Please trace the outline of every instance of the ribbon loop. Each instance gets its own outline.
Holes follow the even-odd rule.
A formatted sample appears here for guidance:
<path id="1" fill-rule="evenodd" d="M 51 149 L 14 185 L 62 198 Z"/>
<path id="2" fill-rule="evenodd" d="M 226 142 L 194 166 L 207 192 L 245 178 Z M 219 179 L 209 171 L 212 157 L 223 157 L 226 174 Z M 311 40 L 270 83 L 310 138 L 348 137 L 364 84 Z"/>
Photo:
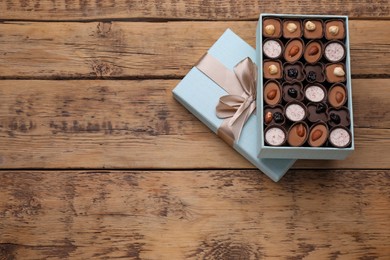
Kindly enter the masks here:
<path id="1" fill-rule="evenodd" d="M 225 119 L 218 130 L 218 135 L 232 146 L 234 142 L 239 140 L 242 129 L 249 117 L 256 108 L 256 93 L 257 71 L 256 65 L 249 57 L 242 60 L 234 67 L 233 72 L 227 68 L 217 60 L 207 53 L 198 63 L 197 68 L 222 88 L 228 92 L 228 95 L 222 96 L 219 101 L 216 107 L 216 114 L 218 118 Z"/>
<path id="2" fill-rule="evenodd" d="M 216 107 L 216 113 L 219 118 L 223 118 L 229 120 L 227 125 L 223 124 L 220 128 L 224 128 L 228 127 L 235 140 L 239 140 L 242 129 L 247 120 L 256 108 L 255 99 L 256 101 L 256 90 L 257 70 L 256 65 L 252 62 L 250 58 L 246 58 L 234 67 L 234 73 L 241 85 L 236 88 L 241 88 L 242 92 L 241 96 L 233 95 L 228 95 L 221 97 L 217 106 Z"/>

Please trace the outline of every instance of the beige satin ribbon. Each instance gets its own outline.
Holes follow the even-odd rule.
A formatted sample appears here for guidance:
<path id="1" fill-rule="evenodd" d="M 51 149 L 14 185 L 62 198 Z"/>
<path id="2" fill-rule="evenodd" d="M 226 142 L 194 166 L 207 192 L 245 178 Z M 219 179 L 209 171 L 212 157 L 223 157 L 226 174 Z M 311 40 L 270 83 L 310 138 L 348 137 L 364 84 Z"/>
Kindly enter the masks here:
<path id="1" fill-rule="evenodd" d="M 256 94 L 257 68 L 255 63 L 248 57 L 238 63 L 232 71 L 227 68 L 220 62 L 211 55 L 207 53 L 201 59 L 196 66 L 199 70 L 227 92 L 229 94 L 221 97 L 216 107 L 216 115 L 220 118 L 225 119 L 218 129 L 217 134 L 220 137 L 230 145 L 232 146 L 234 142 L 239 140 L 242 129 L 249 117 L 254 111 L 256 108 Z"/>

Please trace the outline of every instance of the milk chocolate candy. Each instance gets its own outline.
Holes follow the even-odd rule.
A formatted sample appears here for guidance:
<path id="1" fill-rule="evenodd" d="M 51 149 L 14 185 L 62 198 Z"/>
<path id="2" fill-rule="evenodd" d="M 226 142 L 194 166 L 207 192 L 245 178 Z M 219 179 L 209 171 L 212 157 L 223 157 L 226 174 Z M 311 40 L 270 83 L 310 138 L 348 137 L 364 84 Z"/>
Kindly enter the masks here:
<path id="1" fill-rule="evenodd" d="M 269 80 L 264 84 L 263 97 L 266 104 L 271 105 L 275 105 L 279 103 L 280 103 L 282 95 L 281 92 L 281 88 L 279 82 L 278 82 L 274 80 Z"/>
<path id="2" fill-rule="evenodd" d="M 319 41 L 315 40 L 311 40 L 313 41 L 308 42 L 305 48 L 304 55 L 304 59 L 309 63 L 313 64 L 317 62 L 321 59 L 323 52 L 323 44 Z"/>
<path id="3" fill-rule="evenodd" d="M 279 38 L 282 34 L 282 24 L 280 19 L 274 18 L 267 18 L 263 20 L 263 26 L 262 30 L 263 34 L 264 37 L 275 38 Z"/>
<path id="4" fill-rule="evenodd" d="M 310 128 L 308 140 L 308 144 L 313 147 L 319 147 L 324 145 L 328 138 L 328 128 L 326 124 L 322 122 L 319 122 L 315 124 Z"/>
<path id="5" fill-rule="evenodd" d="M 301 38 L 303 33 L 301 21 L 299 20 L 289 19 L 287 19 L 283 21 L 283 37 L 286 38 Z"/>
<path id="6" fill-rule="evenodd" d="M 345 38 L 345 25 L 344 21 L 340 20 L 329 20 L 325 22 L 325 38 L 328 40 L 332 40 L 337 39 L 341 40 Z"/>
<path id="7" fill-rule="evenodd" d="M 287 141 L 289 145 L 296 147 L 301 146 L 305 143 L 308 137 L 309 133 L 309 129 L 306 123 L 302 121 L 303 122 L 297 122 L 292 125 L 289 130 L 288 133 Z"/>
<path id="8" fill-rule="evenodd" d="M 307 39 L 321 39 L 323 36 L 323 23 L 321 20 L 309 19 L 308 19 L 303 22 L 304 32 L 304 37 Z"/>
<path id="9" fill-rule="evenodd" d="M 284 59 L 288 62 L 293 62 L 297 61 L 302 57 L 304 49 L 304 42 L 300 39 L 291 39 L 291 40 L 287 42 L 284 52 Z"/>
<path id="10" fill-rule="evenodd" d="M 339 83 L 333 84 L 329 90 L 328 97 L 328 101 L 331 106 L 335 108 L 339 108 L 344 105 L 347 100 L 347 89 L 344 84 Z"/>
<path id="11" fill-rule="evenodd" d="M 279 79 L 283 77 L 282 65 L 280 61 L 276 60 L 265 60 L 263 64 L 263 74 L 264 78 L 269 79 Z"/>

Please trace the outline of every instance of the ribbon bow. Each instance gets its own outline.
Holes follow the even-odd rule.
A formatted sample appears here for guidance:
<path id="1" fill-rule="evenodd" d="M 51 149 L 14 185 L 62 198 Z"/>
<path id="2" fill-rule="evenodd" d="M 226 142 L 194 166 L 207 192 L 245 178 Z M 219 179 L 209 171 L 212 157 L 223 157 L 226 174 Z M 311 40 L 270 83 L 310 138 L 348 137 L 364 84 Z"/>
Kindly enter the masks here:
<path id="1" fill-rule="evenodd" d="M 220 127 L 219 131 L 225 131 L 225 133 L 235 140 L 239 140 L 242 129 L 249 117 L 256 108 L 256 92 L 257 70 L 256 65 L 252 62 L 250 58 L 246 58 L 234 67 L 234 72 L 241 86 L 235 86 L 242 89 L 242 95 L 226 95 L 221 97 L 217 106 L 216 107 L 216 113 L 219 118 L 228 119 L 227 122 Z"/>
<path id="2" fill-rule="evenodd" d="M 221 63 L 209 54 L 206 54 L 200 61 L 197 66 L 203 73 L 216 83 L 229 94 L 221 97 L 216 107 L 216 115 L 220 118 L 225 119 L 219 128 L 217 134 L 229 144 L 233 145 L 234 141 L 239 140 L 242 129 L 249 117 L 256 108 L 256 94 L 257 68 L 255 63 L 248 57 L 238 63 L 232 71 L 227 68 Z"/>

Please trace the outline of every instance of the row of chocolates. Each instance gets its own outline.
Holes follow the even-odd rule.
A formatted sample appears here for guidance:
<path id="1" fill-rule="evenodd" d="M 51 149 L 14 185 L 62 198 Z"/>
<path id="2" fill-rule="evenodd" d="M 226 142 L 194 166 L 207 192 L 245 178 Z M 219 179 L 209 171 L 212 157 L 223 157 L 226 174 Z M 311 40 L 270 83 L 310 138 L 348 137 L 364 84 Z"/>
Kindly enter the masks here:
<path id="1" fill-rule="evenodd" d="M 348 95 L 347 93 L 347 89 L 344 84 L 340 83 L 336 83 L 331 86 L 328 91 L 322 84 L 316 83 L 311 83 L 307 84 L 304 88 L 301 82 L 286 82 L 281 85 L 278 81 L 272 80 L 268 80 L 264 85 L 263 95 L 265 104 L 272 106 L 278 104 L 282 104 L 283 100 L 286 103 L 293 101 L 298 101 L 306 103 L 311 102 L 327 102 L 331 107 L 338 108 L 346 104 L 347 99 Z"/>
<path id="2" fill-rule="evenodd" d="M 270 125 L 265 130 L 265 143 L 272 146 L 281 146 L 287 143 L 291 146 L 295 147 L 307 145 L 314 147 L 330 146 L 340 148 L 348 147 L 351 143 L 352 137 L 349 129 L 343 126 L 336 126 L 329 129 L 327 125 L 324 122 L 320 121 L 310 127 L 303 121 L 299 121 L 290 126 L 287 132 L 284 126 L 278 125 Z"/>
<path id="3" fill-rule="evenodd" d="M 268 39 L 263 42 L 263 52 L 266 57 L 272 59 L 283 59 L 288 62 L 294 62 L 300 60 L 303 56 L 305 61 L 312 64 L 320 61 L 323 56 L 327 61 L 332 63 L 339 62 L 345 58 L 346 52 L 345 44 L 343 42 L 336 40 L 329 41 L 324 44 L 318 40 L 312 40 L 305 44 L 303 40 L 298 38 L 293 38 L 288 41 L 285 46 L 279 39 Z"/>
<path id="4" fill-rule="evenodd" d="M 279 38 L 283 36 L 285 38 L 301 38 L 302 36 L 307 39 L 320 39 L 324 37 L 328 40 L 339 39 L 345 39 L 345 25 L 344 21 L 335 19 L 331 19 L 325 21 L 317 19 L 307 19 L 302 21 L 298 19 L 284 19 L 283 21 L 277 18 L 267 18 L 263 20 L 263 36 L 270 38 Z"/>
<path id="5" fill-rule="evenodd" d="M 282 64 L 279 60 L 265 60 L 263 63 L 263 77 L 266 79 L 274 79 L 276 80 L 283 79 L 288 82 L 298 81 L 319 82 L 324 82 L 325 80 L 330 83 L 345 82 L 346 78 L 345 67 L 343 63 L 329 64 L 325 65 L 321 63 L 313 64 L 314 65 L 309 64 L 303 65 L 301 62 L 287 63 Z"/>
<path id="6" fill-rule="evenodd" d="M 349 110 L 347 107 L 333 108 L 328 108 L 326 103 L 310 103 L 306 106 L 302 103 L 297 101 L 293 101 L 288 103 L 285 107 L 279 105 L 273 106 L 264 106 L 264 123 L 266 126 L 275 124 L 280 125 L 290 124 L 301 121 L 307 121 L 310 125 L 319 121 L 326 123 L 331 127 L 342 125 L 340 126 L 350 127 L 350 121 Z"/>

